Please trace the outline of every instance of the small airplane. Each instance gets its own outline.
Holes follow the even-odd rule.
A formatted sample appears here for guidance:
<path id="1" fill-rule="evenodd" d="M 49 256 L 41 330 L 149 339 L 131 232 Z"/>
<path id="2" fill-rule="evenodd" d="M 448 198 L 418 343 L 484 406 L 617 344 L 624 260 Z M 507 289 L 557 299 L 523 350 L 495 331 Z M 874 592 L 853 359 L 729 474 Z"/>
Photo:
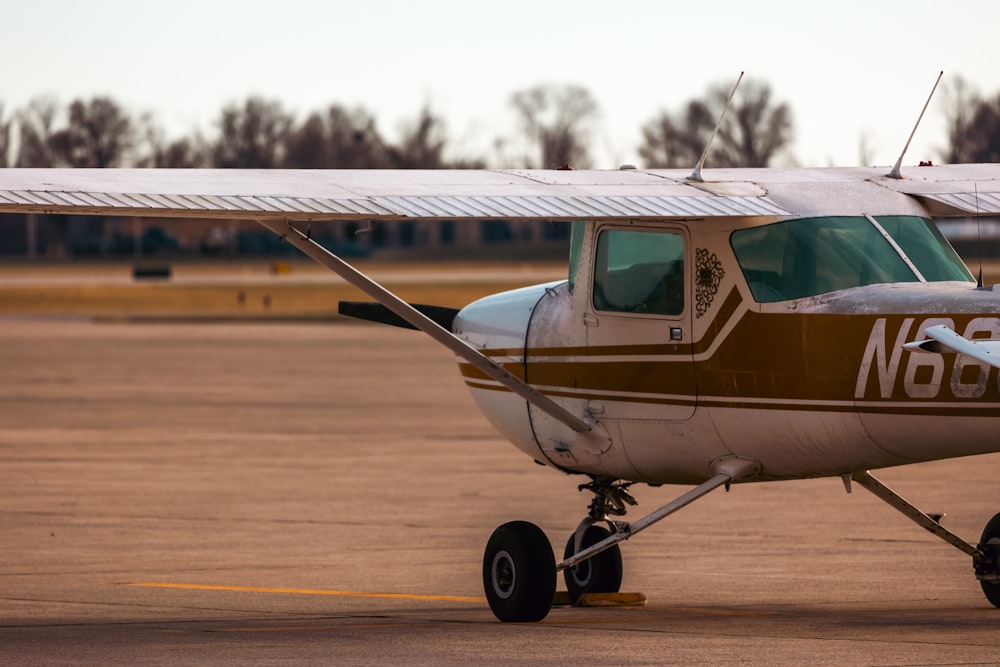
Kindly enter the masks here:
<path id="1" fill-rule="evenodd" d="M 0 212 L 254 219 L 373 297 L 377 304 L 341 304 L 344 313 L 418 328 L 456 353 L 462 377 L 487 420 L 528 457 L 565 473 L 582 475 L 593 500 L 557 563 L 548 538 L 533 524 L 516 521 L 499 526 L 488 541 L 483 560 L 484 589 L 492 611 L 502 621 L 537 621 L 547 616 L 561 569 L 571 597 L 618 591 L 623 571 L 619 543 L 710 492 L 735 483 L 840 476 L 849 491 L 855 482 L 973 559 L 974 572 L 989 602 L 1000 608 L 1000 513 L 988 522 L 977 545 L 964 540 L 880 482 L 869 470 L 1000 451 L 1000 292 L 980 285 L 937 229 L 932 219 L 1000 214 L 1000 164 L 909 167 L 901 179 L 876 168 L 713 170 L 696 179 L 681 171 L 627 169 L 607 171 L 422 171 L 0 170 Z M 568 220 L 572 226 L 567 279 L 485 297 L 459 310 L 408 305 L 309 237 L 311 220 Z M 685 484 L 694 488 L 636 522 L 623 521 L 635 484 Z"/>
<path id="2" fill-rule="evenodd" d="M 619 543 L 720 487 L 738 483 L 840 476 L 848 493 L 855 482 L 925 529 L 968 555 L 987 601 L 1000 608 L 1000 512 L 988 521 L 977 544 L 969 543 L 884 485 L 869 470 L 1000 451 L 1000 289 L 978 282 L 935 226 L 935 218 L 1000 216 L 1000 164 L 902 167 L 903 153 L 890 172 L 877 168 L 703 170 L 707 147 L 694 171 L 621 169 L 609 171 L 489 170 L 472 171 L 0 169 L 0 212 L 255 220 L 372 297 L 376 303 L 341 303 L 343 314 L 421 330 L 456 354 L 462 376 L 479 408 L 502 435 L 532 460 L 590 480 L 579 486 L 594 496 L 557 562 L 547 536 L 531 522 L 513 521 L 498 527 L 488 540 L 481 568 L 490 610 L 503 622 L 534 622 L 546 617 L 555 599 L 557 571 L 562 571 L 570 599 L 619 591 L 623 566 Z M 407 304 L 311 238 L 310 222 L 333 220 L 373 223 L 396 220 L 571 222 L 567 279 L 485 297 L 459 310 Z M 635 484 L 683 484 L 694 488 L 635 522 L 623 522 Z"/>

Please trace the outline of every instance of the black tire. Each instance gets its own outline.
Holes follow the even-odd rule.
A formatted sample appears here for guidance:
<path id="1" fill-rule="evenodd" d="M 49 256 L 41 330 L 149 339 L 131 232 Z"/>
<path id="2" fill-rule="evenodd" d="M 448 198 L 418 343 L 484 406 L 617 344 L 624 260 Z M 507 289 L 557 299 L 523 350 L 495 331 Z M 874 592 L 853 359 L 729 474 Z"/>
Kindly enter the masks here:
<path id="1" fill-rule="evenodd" d="M 554 554 L 550 543 L 542 530 L 533 524 L 516 520 L 500 526 L 492 533 L 485 550 L 483 564 L 483 580 L 485 592 L 490 608 L 499 620 L 505 622 L 536 622 L 545 618 L 551 608 L 555 593 L 556 576 Z"/>
<path id="2" fill-rule="evenodd" d="M 1000 570 L 1000 514 L 996 514 L 986 525 L 980 540 L 979 547 L 988 555 L 984 568 L 988 573 L 997 574 Z M 1000 608 L 1000 583 L 996 583 L 980 580 L 981 587 L 987 599 L 994 606 Z"/>
<path id="3" fill-rule="evenodd" d="M 565 582 L 569 593 L 574 602 L 583 594 L 594 593 L 614 593 L 619 591 L 621 583 L 623 566 L 620 548 L 618 544 L 572 567 L 563 570 Z M 582 543 L 582 549 L 591 546 L 610 536 L 610 532 L 599 525 L 591 525 L 585 532 Z M 568 558 L 575 553 L 575 534 L 570 536 L 564 552 L 564 558 Z"/>

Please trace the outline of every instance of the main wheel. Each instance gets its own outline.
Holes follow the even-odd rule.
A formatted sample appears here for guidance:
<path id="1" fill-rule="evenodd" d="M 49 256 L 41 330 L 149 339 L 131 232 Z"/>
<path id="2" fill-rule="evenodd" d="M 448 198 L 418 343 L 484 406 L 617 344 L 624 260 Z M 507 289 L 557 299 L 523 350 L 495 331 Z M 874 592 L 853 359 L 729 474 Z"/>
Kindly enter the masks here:
<path id="1" fill-rule="evenodd" d="M 619 545 L 614 546 L 570 568 L 564 569 L 564 577 L 568 592 L 575 602 L 583 594 L 592 593 L 614 593 L 619 591 L 622 578 L 622 559 Z M 599 525 L 591 525 L 586 530 L 582 541 L 581 550 L 597 543 L 610 536 L 610 532 Z M 575 553 L 575 534 L 570 536 L 564 552 L 564 558 L 568 558 Z"/>
<path id="2" fill-rule="evenodd" d="M 485 549 L 483 564 L 483 580 L 485 593 L 491 609 L 499 620 L 505 622 L 536 622 L 545 618 L 551 608 L 555 593 L 555 563 L 553 550 L 543 531 L 532 523 L 516 521 L 499 526 L 492 534 Z"/>
<path id="3" fill-rule="evenodd" d="M 1000 514 L 996 514 L 986 525 L 980 540 L 979 547 L 985 552 L 986 557 L 981 567 L 977 567 L 977 574 L 981 572 L 994 575 L 1000 574 Z M 980 580 L 981 587 L 988 601 L 996 607 L 1000 608 L 1000 583 L 991 582 Z"/>

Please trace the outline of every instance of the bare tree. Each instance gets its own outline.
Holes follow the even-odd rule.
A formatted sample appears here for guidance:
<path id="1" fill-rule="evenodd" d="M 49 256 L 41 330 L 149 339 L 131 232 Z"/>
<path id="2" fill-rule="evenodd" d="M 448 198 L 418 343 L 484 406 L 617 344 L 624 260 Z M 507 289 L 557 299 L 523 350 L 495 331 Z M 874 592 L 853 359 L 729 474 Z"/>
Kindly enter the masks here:
<path id="1" fill-rule="evenodd" d="M 485 168 L 485 160 L 475 157 L 460 159 L 449 159 L 445 157 L 445 151 L 448 144 L 447 125 L 443 117 L 437 114 L 429 106 L 423 105 L 414 120 L 405 123 L 402 130 L 402 137 L 397 145 L 389 145 L 388 150 L 391 167 L 409 169 L 478 169 Z"/>
<path id="2" fill-rule="evenodd" d="M 331 162 L 327 141 L 327 132 L 323 116 L 315 112 L 308 116 L 304 123 L 290 132 L 286 140 L 286 149 L 283 159 L 285 168 L 330 168 L 334 166 Z"/>
<path id="3" fill-rule="evenodd" d="M 224 107 L 219 121 L 220 135 L 211 148 L 212 165 L 221 168 L 273 168 L 281 166 L 284 146 L 292 121 L 291 115 L 284 111 L 280 102 L 265 100 L 259 97 L 250 97 L 241 106 L 234 104 Z"/>
<path id="4" fill-rule="evenodd" d="M 155 161 L 152 166 L 162 168 L 200 168 L 209 165 L 209 158 L 203 145 L 198 137 L 191 138 L 183 137 L 166 144 L 154 155 Z"/>
<path id="5" fill-rule="evenodd" d="M 11 153 L 11 132 L 12 120 L 9 118 L 5 118 L 3 103 L 0 103 L 0 167 L 10 167 L 12 162 Z"/>
<path id="6" fill-rule="evenodd" d="M 389 154 L 393 167 L 397 168 L 412 169 L 416 168 L 439 169 L 444 166 L 443 151 L 446 143 L 445 134 L 445 124 L 442 118 L 434 114 L 428 106 L 423 106 L 420 111 L 416 120 L 404 127 L 402 139 L 397 146 L 390 147 Z"/>
<path id="7" fill-rule="evenodd" d="M 30 101 L 27 106 L 16 114 L 18 129 L 18 148 L 14 166 L 21 167 L 39 167 L 46 168 L 56 166 L 57 160 L 52 144 L 52 137 L 56 130 L 54 126 L 58 111 L 58 105 L 54 99 L 47 97 L 38 97 Z"/>
<path id="8" fill-rule="evenodd" d="M 117 103 L 106 97 L 96 97 L 88 102 L 77 100 L 70 104 L 68 126 L 52 134 L 49 142 L 58 162 L 71 167 L 93 167 L 100 168 L 120 166 L 133 144 L 133 126 L 131 120 Z"/>
<path id="9" fill-rule="evenodd" d="M 688 103 L 683 113 L 676 116 L 664 111 L 644 125 L 642 129 L 644 143 L 639 149 L 639 153 L 649 168 L 693 168 L 700 157 L 714 124 L 709 109 L 704 102 L 692 100 Z M 709 129 L 707 134 L 703 130 L 707 125 Z"/>
<path id="10" fill-rule="evenodd" d="M 766 83 L 750 79 L 742 84 L 720 128 L 718 135 L 706 162 L 711 165 L 725 167 L 765 167 L 792 142 L 794 125 L 789 104 L 773 102 L 771 87 Z M 681 114 L 673 115 L 665 111 L 643 126 L 644 145 L 638 150 L 649 167 L 693 167 L 707 144 L 732 89 L 727 83 L 709 88 L 704 100 L 691 100 Z"/>
<path id="11" fill-rule="evenodd" d="M 511 103 L 517 114 L 523 131 L 529 141 L 537 147 L 539 162 L 535 164 L 529 157 L 527 166 L 540 166 L 546 168 L 553 168 L 565 165 L 580 168 L 589 168 L 592 163 L 588 147 L 593 124 L 599 113 L 599 107 L 589 91 L 578 85 L 541 85 L 512 94 Z"/>
<path id="12" fill-rule="evenodd" d="M 946 108 L 945 113 L 948 130 L 948 147 L 943 154 L 945 161 L 949 163 L 983 163 L 1000 161 L 1000 93 L 986 100 L 962 78 L 957 78 L 953 84 L 946 89 Z"/>
<path id="13" fill-rule="evenodd" d="M 140 132 L 144 153 L 142 157 L 135 162 L 137 166 L 145 168 L 195 168 L 206 167 L 209 163 L 208 148 L 200 134 L 196 132 L 193 137 L 184 137 L 168 142 L 162 129 L 151 114 L 145 114 L 139 119 Z"/>
<path id="14" fill-rule="evenodd" d="M 363 108 L 348 109 L 334 103 L 324 113 L 314 112 L 297 128 L 288 134 L 283 165 L 290 168 L 383 168 L 389 166 L 385 143 L 377 129 L 374 116 Z"/>

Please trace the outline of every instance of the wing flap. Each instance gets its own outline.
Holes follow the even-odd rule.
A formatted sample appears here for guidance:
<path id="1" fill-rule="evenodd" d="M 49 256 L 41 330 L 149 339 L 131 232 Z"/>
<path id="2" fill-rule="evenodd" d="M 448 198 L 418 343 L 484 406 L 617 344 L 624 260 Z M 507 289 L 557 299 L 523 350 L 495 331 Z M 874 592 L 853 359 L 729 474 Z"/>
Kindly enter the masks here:
<path id="1" fill-rule="evenodd" d="M 927 209 L 939 217 L 968 217 L 978 215 L 1000 215 L 1000 193 L 970 191 L 970 192 L 923 194 L 917 196 Z"/>

